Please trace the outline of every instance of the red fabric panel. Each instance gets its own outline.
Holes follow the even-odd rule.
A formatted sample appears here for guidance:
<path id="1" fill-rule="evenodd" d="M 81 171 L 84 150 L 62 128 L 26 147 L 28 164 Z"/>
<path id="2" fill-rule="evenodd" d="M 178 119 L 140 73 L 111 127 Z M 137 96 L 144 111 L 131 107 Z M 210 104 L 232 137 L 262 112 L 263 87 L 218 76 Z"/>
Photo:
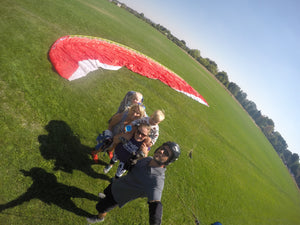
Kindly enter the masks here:
<path id="1" fill-rule="evenodd" d="M 175 90 L 187 93 L 201 99 L 203 104 L 207 104 L 204 98 L 194 89 L 181 78 L 170 70 L 144 55 L 124 46 L 98 38 L 74 36 L 66 36 L 57 40 L 52 46 L 49 53 L 50 60 L 58 73 L 63 77 L 67 79 L 78 69 L 78 62 L 89 59 L 96 60 L 104 64 L 116 66 L 125 66 L 134 72 L 152 79 L 158 79 Z"/>

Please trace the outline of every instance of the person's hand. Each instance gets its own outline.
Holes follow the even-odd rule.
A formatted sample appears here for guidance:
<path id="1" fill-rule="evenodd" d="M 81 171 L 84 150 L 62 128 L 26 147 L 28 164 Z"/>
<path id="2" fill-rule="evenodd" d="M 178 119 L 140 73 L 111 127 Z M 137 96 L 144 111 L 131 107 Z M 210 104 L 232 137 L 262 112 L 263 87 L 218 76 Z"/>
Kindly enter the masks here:
<path id="1" fill-rule="evenodd" d="M 147 147 L 146 143 L 143 143 L 140 148 L 140 151 L 139 151 L 141 158 L 148 156 L 148 145 Z"/>

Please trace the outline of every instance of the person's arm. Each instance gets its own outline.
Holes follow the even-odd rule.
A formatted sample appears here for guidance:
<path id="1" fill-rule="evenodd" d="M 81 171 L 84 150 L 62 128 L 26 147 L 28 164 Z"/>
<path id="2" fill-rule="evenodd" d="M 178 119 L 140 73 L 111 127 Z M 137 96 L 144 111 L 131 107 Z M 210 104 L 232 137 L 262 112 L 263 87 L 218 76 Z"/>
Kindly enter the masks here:
<path id="1" fill-rule="evenodd" d="M 149 206 L 149 224 L 152 225 L 160 225 L 161 223 L 163 210 L 163 206 L 161 202 L 159 201 L 150 201 L 152 202 L 148 202 Z"/>
<path id="2" fill-rule="evenodd" d="M 140 148 L 140 152 L 142 152 L 144 156 L 142 157 L 147 157 L 151 146 L 151 138 L 149 137 L 147 137 L 144 141 Z"/>
<path id="3" fill-rule="evenodd" d="M 116 124 L 120 123 L 121 119 L 122 119 L 123 113 L 117 113 L 119 114 L 115 114 L 111 119 L 109 123 L 108 130 L 112 131 L 115 125 L 118 125 Z"/>
<path id="4" fill-rule="evenodd" d="M 112 145 L 111 146 L 109 150 L 107 151 L 114 151 L 115 147 L 121 142 L 130 140 L 132 138 L 133 134 L 132 132 L 128 132 L 126 133 L 121 133 L 117 135 L 114 136 Z"/>

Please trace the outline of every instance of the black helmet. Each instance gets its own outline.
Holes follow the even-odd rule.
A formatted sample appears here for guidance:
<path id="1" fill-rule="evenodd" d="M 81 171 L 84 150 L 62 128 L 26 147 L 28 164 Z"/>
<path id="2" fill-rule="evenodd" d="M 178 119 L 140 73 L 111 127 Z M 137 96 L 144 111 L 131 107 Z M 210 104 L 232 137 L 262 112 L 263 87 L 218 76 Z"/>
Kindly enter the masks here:
<path id="1" fill-rule="evenodd" d="M 179 158 L 181 151 L 179 145 L 177 143 L 168 141 L 169 142 L 166 142 L 162 145 L 165 145 L 169 147 L 173 154 L 169 157 L 169 160 L 164 164 L 167 165 L 175 161 Z"/>

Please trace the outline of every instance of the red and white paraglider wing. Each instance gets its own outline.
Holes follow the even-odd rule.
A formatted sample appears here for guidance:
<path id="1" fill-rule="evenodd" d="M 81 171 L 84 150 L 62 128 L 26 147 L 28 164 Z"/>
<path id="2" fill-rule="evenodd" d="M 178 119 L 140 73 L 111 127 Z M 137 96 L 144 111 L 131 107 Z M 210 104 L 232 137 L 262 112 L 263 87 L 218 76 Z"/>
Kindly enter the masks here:
<path id="1" fill-rule="evenodd" d="M 50 60 L 59 75 L 68 80 L 74 80 L 86 76 L 87 74 L 100 68 L 111 70 L 117 70 L 124 66 L 134 72 L 152 79 L 157 79 L 166 84 L 175 90 L 182 93 L 207 106 L 209 105 L 202 96 L 186 82 L 176 74 L 154 60 L 126 46 L 100 38 L 80 36 L 65 36 L 58 39 L 51 47 L 49 54 Z"/>

